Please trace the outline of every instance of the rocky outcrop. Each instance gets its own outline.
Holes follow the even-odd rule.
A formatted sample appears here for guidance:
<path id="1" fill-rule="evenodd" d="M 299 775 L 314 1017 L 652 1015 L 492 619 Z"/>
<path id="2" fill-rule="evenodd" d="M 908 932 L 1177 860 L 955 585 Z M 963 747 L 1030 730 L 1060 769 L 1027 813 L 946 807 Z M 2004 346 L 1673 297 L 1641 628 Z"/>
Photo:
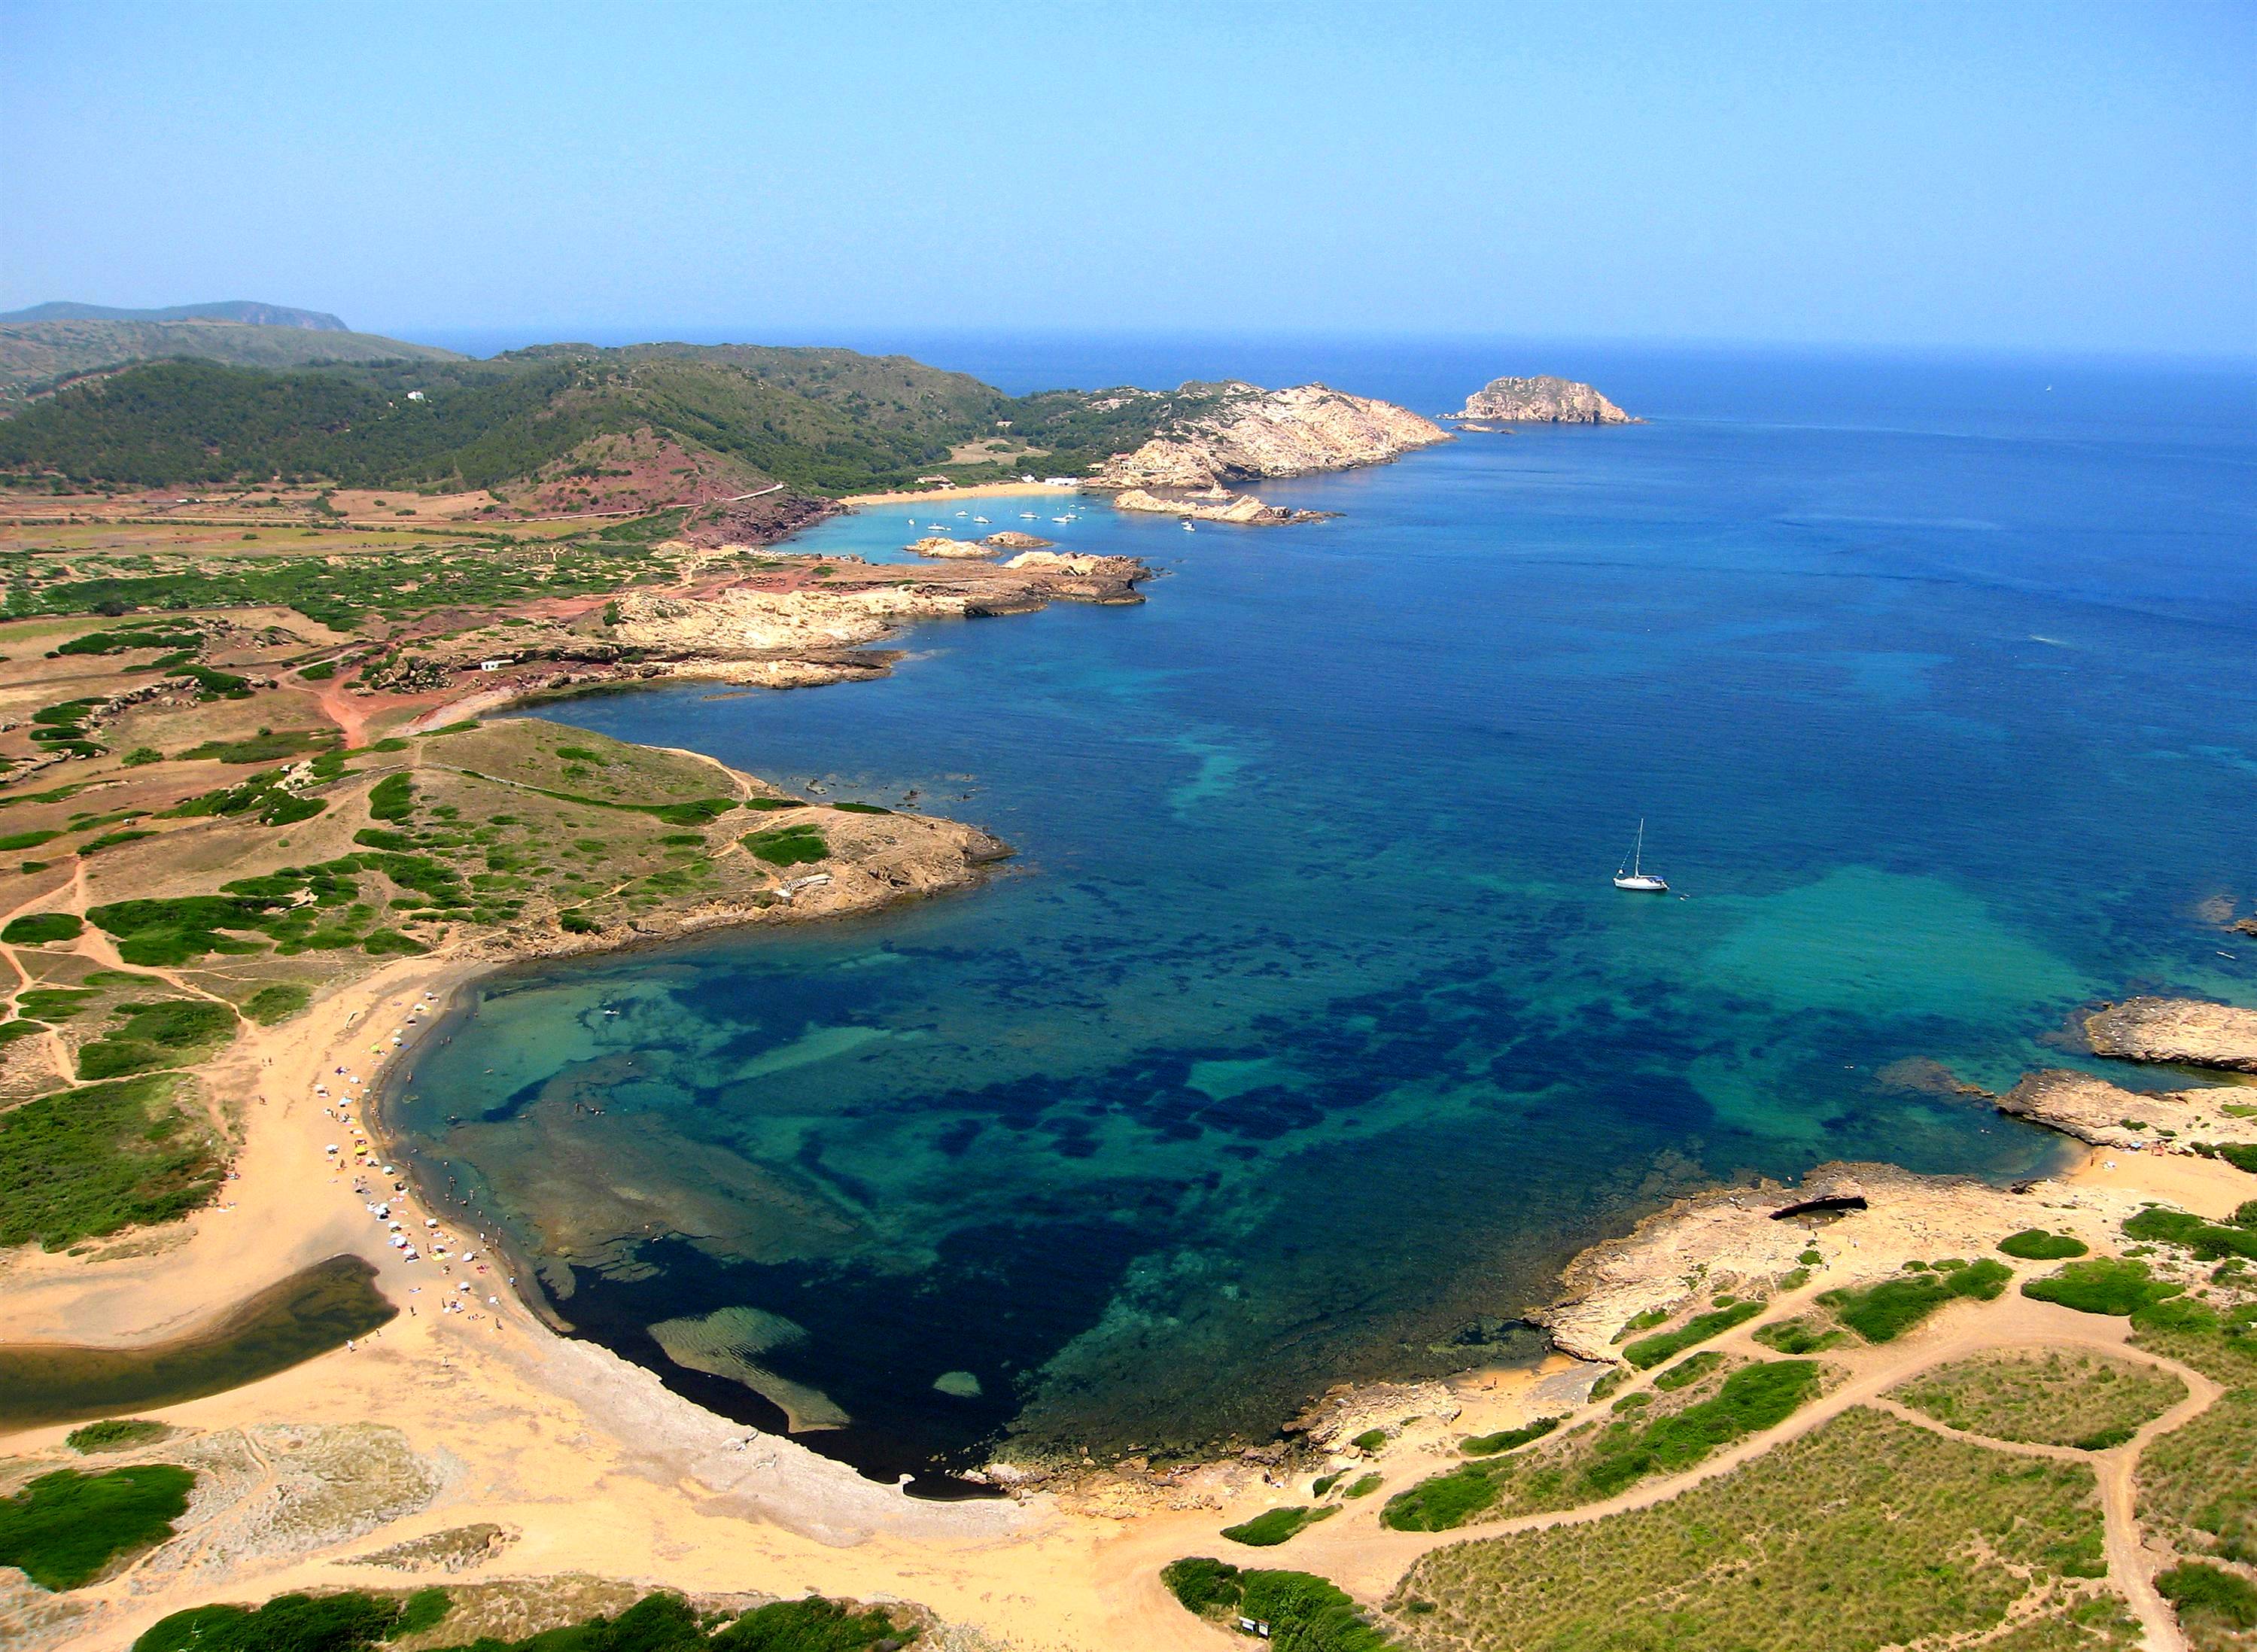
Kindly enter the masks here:
<path id="1" fill-rule="evenodd" d="M 979 542 L 993 550 L 1027 551 L 1051 548 L 1055 542 L 1036 535 L 1015 530 L 1002 530 L 987 536 Z"/>
<path id="2" fill-rule="evenodd" d="M 1192 493 L 1163 497 L 1143 488 L 1128 488 L 1114 497 L 1114 507 L 1128 511 L 1171 514 L 1180 517 L 1242 525 L 1275 525 L 1321 521 L 1338 514 L 1269 506 L 1251 494 L 1236 494 L 1218 487 Z"/>
<path id="3" fill-rule="evenodd" d="M 1219 386 L 1186 386 L 1178 399 L 1185 408 L 1135 451 L 1112 457 L 1089 479 L 1100 487 L 1200 489 L 1230 482 L 1311 473 L 1386 462 L 1414 449 L 1451 439 L 1441 427 L 1403 408 L 1311 384 L 1275 391 L 1236 382 Z"/>
<path id="4" fill-rule="evenodd" d="M 1595 390 L 1591 385 L 1547 375 L 1524 378 L 1499 377 L 1469 397 L 1455 418 L 1493 424 L 1517 423 L 1570 423 L 1611 425 L 1640 422 Z"/>
<path id="5" fill-rule="evenodd" d="M 2055 1069 L 2027 1075 L 1996 1102 L 1999 1112 L 2050 1128 L 2092 1145 L 2115 1148 L 2189 1151 L 2179 1144 L 2183 1140 L 2257 1142 L 2257 1120 L 2238 1118 L 2222 1110 L 2222 1103 L 2248 1093 L 2230 1086 L 2154 1094 L 2128 1091 L 2087 1074 Z"/>
<path id="6" fill-rule="evenodd" d="M 2084 1024 L 2088 1042 L 2098 1054 L 2140 1061 L 2172 1062 L 2257 1074 L 2257 1010 L 2198 1001 L 2135 997 L 2087 1016 Z"/>
<path id="7" fill-rule="evenodd" d="M 904 548 L 915 554 L 930 558 L 968 560 L 986 558 L 994 554 L 994 549 L 986 543 L 958 541 L 945 535 L 932 535 L 918 539 Z"/>

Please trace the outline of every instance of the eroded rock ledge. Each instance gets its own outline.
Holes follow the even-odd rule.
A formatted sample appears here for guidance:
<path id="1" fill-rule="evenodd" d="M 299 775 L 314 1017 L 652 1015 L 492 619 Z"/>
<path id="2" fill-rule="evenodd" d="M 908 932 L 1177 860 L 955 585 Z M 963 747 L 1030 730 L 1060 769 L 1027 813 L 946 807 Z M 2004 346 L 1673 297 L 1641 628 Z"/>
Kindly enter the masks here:
<path id="1" fill-rule="evenodd" d="M 1451 439 L 1448 432 L 1433 422 L 1392 403 L 1348 394 L 1315 383 L 1271 392 L 1239 381 L 1216 386 L 1186 386 L 1185 394 L 1198 393 L 1199 410 L 1178 416 L 1135 451 L 1112 457 L 1090 479 L 1093 486 L 1108 488 L 1201 489 L 1267 477 L 1286 477 L 1388 462 L 1410 450 Z"/>
<path id="2" fill-rule="evenodd" d="M 2225 1113 L 2225 1105 L 2246 1099 L 2257 1103 L 2257 1090 L 2228 1085 L 2163 1093 L 2128 1091 L 2088 1074 L 2055 1068 L 2027 1075 L 1996 1102 L 1999 1110 L 2103 1147 L 2186 1150 L 2185 1141 L 2257 1143 L 2257 1120 Z"/>
<path id="3" fill-rule="evenodd" d="M 1166 514 L 1235 525 L 1278 525 L 1315 522 L 1332 519 L 1339 514 L 1276 507 L 1251 495 L 1234 493 L 1220 487 L 1165 497 L 1140 487 L 1125 490 L 1115 496 L 1112 503 L 1120 510 Z"/>
<path id="4" fill-rule="evenodd" d="M 2170 1062 L 2257 1074 L 2257 1010 L 2200 1001 L 2136 996 L 2087 1016 L 2083 1025 L 2091 1046 L 2098 1054 L 2144 1062 Z"/>

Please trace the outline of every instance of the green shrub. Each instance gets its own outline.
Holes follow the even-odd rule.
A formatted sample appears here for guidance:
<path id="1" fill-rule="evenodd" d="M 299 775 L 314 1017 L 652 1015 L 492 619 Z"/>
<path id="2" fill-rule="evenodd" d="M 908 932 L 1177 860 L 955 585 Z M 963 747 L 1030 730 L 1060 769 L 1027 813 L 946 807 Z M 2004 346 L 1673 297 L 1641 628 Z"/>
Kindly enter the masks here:
<path id="1" fill-rule="evenodd" d="M 19 1567 L 40 1587 L 55 1592 L 72 1590 L 93 1579 L 117 1556 L 152 1545 L 173 1535 L 173 1522 L 184 1513 L 195 1477 L 189 1470 L 169 1464 L 142 1464 L 92 1473 L 66 1468 L 37 1477 L 14 1496 L 0 1502 L 0 1564 Z"/>
<path id="2" fill-rule="evenodd" d="M 56 830 L 36 830 L 0 836 L 0 850 L 18 851 L 35 847 L 57 837 L 60 833 Z"/>
<path id="3" fill-rule="evenodd" d="M 1690 1386 L 1704 1378 L 1722 1364 L 1723 1356 L 1713 1350 L 1695 1354 L 1659 1373 L 1653 1379 L 1653 1388 L 1666 1392 L 1673 1391 Z"/>
<path id="4" fill-rule="evenodd" d="M 1376 1492 L 1383 1483 L 1383 1477 L 1376 1472 L 1370 1472 L 1361 1477 L 1343 1488 L 1342 1496 L 1348 1499 L 1360 1499 Z"/>
<path id="5" fill-rule="evenodd" d="M 1354 1448 L 1367 1453 L 1377 1451 L 1384 1446 L 1389 1437 L 1384 1428 L 1376 1428 L 1365 1431 L 1352 1439 L 1350 1443 Z"/>
<path id="6" fill-rule="evenodd" d="M 2081 1312 L 2122 1317 L 2183 1291 L 2183 1286 L 2154 1279 L 2146 1263 L 2136 1259 L 2098 1257 L 2070 1263 L 2057 1275 L 2026 1281 L 2021 1289 L 2027 1297 L 2058 1303 Z"/>
<path id="7" fill-rule="evenodd" d="M 216 761 L 228 764 L 272 763 L 331 745 L 336 738 L 333 731 L 322 729 L 265 731 L 238 741 L 209 741 L 179 754 L 178 761 Z"/>
<path id="8" fill-rule="evenodd" d="M 335 661 L 325 661 L 300 669 L 299 674 L 301 679 L 308 681 L 326 681 L 334 677 L 339 667 Z"/>
<path id="9" fill-rule="evenodd" d="M 1186 1609 L 1207 1620 L 1233 1627 L 1240 1615 L 1270 1625 L 1271 1644 L 1292 1652 L 1380 1652 L 1390 1644 L 1387 1636 L 1366 1621 L 1351 1597 L 1325 1579 L 1298 1571 L 1261 1570 L 1244 1570 L 1211 1557 L 1194 1557 L 1176 1561 L 1162 1570 L 1162 1581 Z"/>
<path id="10" fill-rule="evenodd" d="M 2072 1237 L 2031 1228 L 2010 1235 L 1998 1243 L 1997 1248 L 2006 1255 L 2027 1260 L 2051 1260 L 2081 1257 L 2087 1254 L 2089 1246 Z"/>
<path id="11" fill-rule="evenodd" d="M 1221 1530 L 1222 1537 L 1249 1546 L 1276 1546 L 1284 1542 L 1308 1526 L 1340 1512 L 1338 1504 L 1317 1507 L 1299 1507 L 1273 1508 L 1245 1522 Z"/>
<path id="12" fill-rule="evenodd" d="M 1995 1300 L 2013 1276 L 2011 1269 L 1987 1258 L 1963 1268 L 1942 1274 L 1931 1273 L 1893 1279 L 1863 1290 L 1839 1289 L 1822 1294 L 1818 1300 L 1832 1309 L 1843 1322 L 1871 1344 L 1891 1341 L 1948 1302 L 1959 1298 Z"/>
<path id="13" fill-rule="evenodd" d="M 100 992 L 84 989 L 26 988 L 17 995 L 17 1006 L 19 1013 L 49 1022 L 73 1018 L 101 997 Z"/>
<path id="14" fill-rule="evenodd" d="M 2257 1627 L 2257 1588 L 2246 1579 L 2222 1568 L 2197 1561 L 2186 1561 L 2155 1578 L 2156 1590 L 2172 1603 L 2183 1623 L 2190 1627 L 2211 1626 L 2235 1630 Z"/>
<path id="15" fill-rule="evenodd" d="M 1490 1456 L 1508 1451 L 1546 1436 L 1554 1430 L 1564 1419 L 1559 1415 L 1537 1419 L 1519 1428 L 1461 1439 L 1458 1449 L 1462 1455 L 1469 1457 Z"/>
<path id="16" fill-rule="evenodd" d="M 813 806 L 803 800 L 788 798 L 754 798 L 745 801 L 743 806 L 756 812 L 776 812 Z"/>
<path id="17" fill-rule="evenodd" d="M 2126 1220 L 2122 1228 L 2126 1235 L 2136 1239 L 2188 1247 L 2198 1260 L 2217 1260 L 2230 1255 L 2257 1260 L 2257 1230 L 2238 1223 L 2228 1224 L 2211 1223 L 2189 1213 L 2153 1205 Z"/>
<path id="18" fill-rule="evenodd" d="M 1751 1300 L 1699 1315 L 1677 1329 L 1633 1342 L 1623 1350 L 1623 1357 L 1637 1369 L 1647 1369 L 1701 1342 L 1706 1341 L 1752 1318 L 1762 1311 L 1764 1303 Z"/>
<path id="19" fill-rule="evenodd" d="M 1409 1531 L 1440 1531 L 1455 1528 L 1496 1502 L 1501 1491 L 1488 1464 L 1468 1464 L 1424 1480 L 1390 1498 L 1380 1512 L 1380 1524 L 1392 1529 Z"/>
<path id="20" fill-rule="evenodd" d="M 1753 1340 L 1780 1353 L 1797 1356 L 1818 1352 L 1840 1344 L 1844 1334 L 1837 1330 L 1823 1329 L 1800 1316 L 1759 1326 L 1751 1334 Z"/>
<path id="21" fill-rule="evenodd" d="M 10 921 L 0 932 L 0 940 L 11 945 L 39 945 L 76 939 L 82 932 L 84 925 L 80 918 L 71 914 L 58 912 L 42 912 L 17 918 Z"/>
<path id="22" fill-rule="evenodd" d="M 421 955 L 429 950 L 423 944 L 395 929 L 379 928 L 371 931 L 357 942 L 364 953 L 376 956 L 396 955 L 408 956 Z"/>
<path id="23" fill-rule="evenodd" d="M 89 1423 L 71 1430 L 65 1439 L 70 1448 L 85 1454 L 130 1449 L 170 1437 L 176 1431 L 165 1423 L 138 1419 L 112 1419 Z"/>
<path id="24" fill-rule="evenodd" d="M 881 815 L 890 814 L 894 811 L 881 806 L 862 802 L 845 801 L 833 805 L 838 811 L 858 813 Z"/>
<path id="25" fill-rule="evenodd" d="M 310 998 L 310 990 L 302 985 L 284 983 L 267 986 L 253 993 L 242 1006 L 243 1013 L 261 1025 L 274 1025 L 293 1017 L 304 1009 Z"/>
<path id="26" fill-rule="evenodd" d="M 257 1609 L 230 1605 L 211 1605 L 177 1613 L 159 1620 L 134 1642 L 131 1652 L 367 1652 L 393 1632 L 401 1615 L 400 1604 L 354 1592 L 315 1598 L 300 1592 L 276 1597 Z"/>
<path id="27" fill-rule="evenodd" d="M 208 1138 L 170 1104 L 174 1080 L 155 1075 L 43 1095 L 0 1113 L 0 1247 L 37 1240 L 51 1251 L 131 1225 L 171 1220 L 209 1202 L 221 1182 L 224 1166 Z"/>
<path id="28" fill-rule="evenodd" d="M 1595 1497 L 1605 1498 L 1652 1474 L 1673 1472 L 1691 1466 L 1723 1444 L 1775 1426 L 1816 1393 L 1821 1379 L 1820 1366 L 1809 1359 L 1759 1362 L 1733 1372 L 1712 1399 L 1655 1419 L 1642 1430 L 1613 1443 L 1603 1436 L 1583 1481 Z"/>
<path id="29" fill-rule="evenodd" d="M 569 933 L 582 934 L 599 932 L 603 926 L 599 922 L 582 911 L 576 909 L 568 909 L 558 912 L 557 920 L 560 927 Z"/>
<path id="30" fill-rule="evenodd" d="M 810 824 L 797 824 L 746 834 L 741 840 L 747 851 L 761 861 L 781 867 L 816 863 L 829 856 L 827 840 L 819 827 Z"/>
<path id="31" fill-rule="evenodd" d="M 406 773 L 393 773 L 377 782 L 368 794 L 368 813 L 375 819 L 396 823 L 408 819 L 413 812 L 414 785 Z"/>

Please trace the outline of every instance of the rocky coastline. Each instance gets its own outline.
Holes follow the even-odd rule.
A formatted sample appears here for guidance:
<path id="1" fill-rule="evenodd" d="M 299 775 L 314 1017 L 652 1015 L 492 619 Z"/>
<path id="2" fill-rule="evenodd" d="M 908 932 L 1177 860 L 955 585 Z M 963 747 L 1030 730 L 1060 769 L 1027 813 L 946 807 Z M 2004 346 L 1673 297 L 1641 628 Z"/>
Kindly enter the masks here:
<path id="1" fill-rule="evenodd" d="M 2141 1062 L 2181 1064 L 2257 1074 L 2257 1010 L 2200 1001 L 2136 996 L 2085 1016 L 2083 1025 L 2086 1038 L 2096 1054 Z"/>
<path id="2" fill-rule="evenodd" d="M 1174 515 L 1182 518 L 1235 525 L 1282 525 L 1312 523 L 1334 519 L 1339 513 L 1320 512 L 1270 506 L 1250 494 L 1239 494 L 1217 487 L 1164 497 L 1143 487 L 1127 489 L 1115 495 L 1112 502 L 1117 510 Z"/>
<path id="3" fill-rule="evenodd" d="M 1456 414 L 1450 415 L 1454 421 L 1475 422 L 1461 428 L 1482 429 L 1520 423 L 1574 423 L 1597 425 L 1620 425 L 1643 422 L 1619 408 L 1590 385 L 1546 374 L 1525 378 L 1499 377 L 1472 394 Z"/>
<path id="4" fill-rule="evenodd" d="M 1106 489 L 1204 489 L 1265 478 L 1288 477 L 1388 462 L 1409 451 L 1452 438 L 1439 424 L 1392 403 L 1348 394 L 1313 383 L 1270 392 L 1240 381 L 1220 386 L 1200 410 L 1174 418 L 1134 451 L 1112 457 L 1090 477 L 1090 486 Z"/>

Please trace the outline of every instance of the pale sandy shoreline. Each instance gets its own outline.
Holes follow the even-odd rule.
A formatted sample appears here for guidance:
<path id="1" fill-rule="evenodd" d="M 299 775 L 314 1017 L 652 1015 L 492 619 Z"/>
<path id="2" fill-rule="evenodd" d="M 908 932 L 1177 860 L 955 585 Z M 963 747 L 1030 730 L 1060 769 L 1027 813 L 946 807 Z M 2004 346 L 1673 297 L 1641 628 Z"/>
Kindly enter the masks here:
<path id="1" fill-rule="evenodd" d="M 839 496 L 836 503 L 851 507 L 893 504 L 926 503 L 944 500 L 1010 496 L 1077 496 L 1086 492 L 1080 486 L 1043 483 L 1000 482 Z"/>

